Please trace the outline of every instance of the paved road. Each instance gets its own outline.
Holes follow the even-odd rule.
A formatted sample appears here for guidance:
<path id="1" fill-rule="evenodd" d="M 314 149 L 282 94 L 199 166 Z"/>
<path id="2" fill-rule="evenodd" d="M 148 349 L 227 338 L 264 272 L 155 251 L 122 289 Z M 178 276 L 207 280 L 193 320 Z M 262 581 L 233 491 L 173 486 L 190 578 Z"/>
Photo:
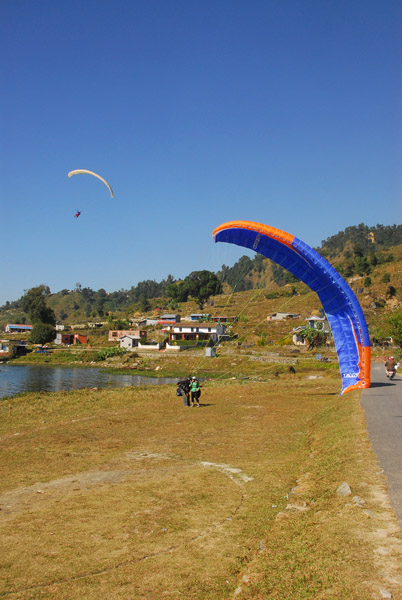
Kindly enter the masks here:
<path id="1" fill-rule="evenodd" d="M 362 392 L 362 405 L 365 411 L 370 439 L 380 464 L 384 471 L 388 481 L 390 498 L 397 516 L 402 526 L 402 368 L 392 381 L 388 380 L 382 363 L 373 363 L 371 374 L 372 387 Z"/>

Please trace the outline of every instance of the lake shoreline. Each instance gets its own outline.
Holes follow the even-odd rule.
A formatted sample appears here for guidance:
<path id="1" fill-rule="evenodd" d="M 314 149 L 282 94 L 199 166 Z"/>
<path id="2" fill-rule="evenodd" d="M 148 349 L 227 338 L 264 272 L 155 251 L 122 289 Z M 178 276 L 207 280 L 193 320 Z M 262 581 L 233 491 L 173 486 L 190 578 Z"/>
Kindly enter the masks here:
<path id="1" fill-rule="evenodd" d="M 157 377 L 150 376 L 150 372 L 145 376 L 135 373 L 119 372 L 113 373 L 101 368 L 88 369 L 81 366 L 69 366 L 12 364 L 5 364 L 0 367 L 0 400 L 13 397 L 30 392 L 47 392 L 70 391 L 86 389 L 114 389 L 126 387 L 134 387 L 154 385 L 171 385 L 176 384 L 178 378 L 165 377 L 161 376 Z"/>

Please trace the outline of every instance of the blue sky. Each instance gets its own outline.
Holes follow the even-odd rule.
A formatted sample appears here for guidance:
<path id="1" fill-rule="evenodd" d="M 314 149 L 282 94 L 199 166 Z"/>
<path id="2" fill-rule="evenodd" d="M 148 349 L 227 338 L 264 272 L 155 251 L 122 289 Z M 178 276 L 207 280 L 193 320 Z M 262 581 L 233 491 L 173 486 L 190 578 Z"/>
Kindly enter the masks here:
<path id="1" fill-rule="evenodd" d="M 0 98 L 0 178 L 2 259 L 0 263 L 0 304 L 19 298 L 25 290 L 45 282 L 53 292 L 80 285 L 110 291 L 127 289 L 144 279 L 162 280 L 170 273 L 179 278 L 199 269 L 218 270 L 223 263 L 232 264 L 245 252 L 238 248 L 212 243 L 212 229 L 233 218 L 257 221 L 288 231 L 313 246 L 348 226 L 401 223 L 402 157 L 402 3 L 394 0 L 249 0 L 112 0 L 3 0 L 0 7 L 0 60 L 2 91 Z M 116 192 L 113 201 L 103 183 L 85 174 L 68 179 L 67 172 L 81 167 L 103 174 Z M 72 217 L 77 209 L 83 210 L 80 219 Z"/>

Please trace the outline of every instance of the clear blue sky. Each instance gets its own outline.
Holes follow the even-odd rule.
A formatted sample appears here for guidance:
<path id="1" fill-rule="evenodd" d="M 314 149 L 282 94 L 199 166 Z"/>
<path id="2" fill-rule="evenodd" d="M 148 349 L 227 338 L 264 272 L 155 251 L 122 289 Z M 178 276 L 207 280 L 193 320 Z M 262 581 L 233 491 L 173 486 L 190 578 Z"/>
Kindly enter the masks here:
<path id="1" fill-rule="evenodd" d="M 179 278 L 199 269 L 218 270 L 223 262 L 233 264 L 244 252 L 240 249 L 212 243 L 211 231 L 225 221 L 236 219 L 254 220 L 288 231 L 312 246 L 350 225 L 401 223 L 402 155 L 402 3 L 398 0 L 133 0 L 2 0 L 0 7 L 0 188 L 1 216 L 0 304 L 19 298 L 25 290 L 44 282 L 54 292 L 81 286 L 110 291 L 127 289 L 144 279 L 162 280 L 170 273 Z M 113 201 L 102 183 L 89 176 L 66 177 L 69 171 L 80 168 L 92 169 L 107 178 L 116 193 Z M 72 217 L 77 209 L 84 211 L 79 219 Z"/>

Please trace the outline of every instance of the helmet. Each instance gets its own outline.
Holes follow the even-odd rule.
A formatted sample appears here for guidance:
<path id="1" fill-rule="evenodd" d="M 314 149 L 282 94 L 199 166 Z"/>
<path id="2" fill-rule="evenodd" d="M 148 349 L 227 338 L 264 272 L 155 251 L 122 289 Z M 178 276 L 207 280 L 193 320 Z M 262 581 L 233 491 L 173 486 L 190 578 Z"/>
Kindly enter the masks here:
<path id="1" fill-rule="evenodd" d="M 193 375 L 191 379 L 195 380 L 197 378 L 194 376 Z"/>

